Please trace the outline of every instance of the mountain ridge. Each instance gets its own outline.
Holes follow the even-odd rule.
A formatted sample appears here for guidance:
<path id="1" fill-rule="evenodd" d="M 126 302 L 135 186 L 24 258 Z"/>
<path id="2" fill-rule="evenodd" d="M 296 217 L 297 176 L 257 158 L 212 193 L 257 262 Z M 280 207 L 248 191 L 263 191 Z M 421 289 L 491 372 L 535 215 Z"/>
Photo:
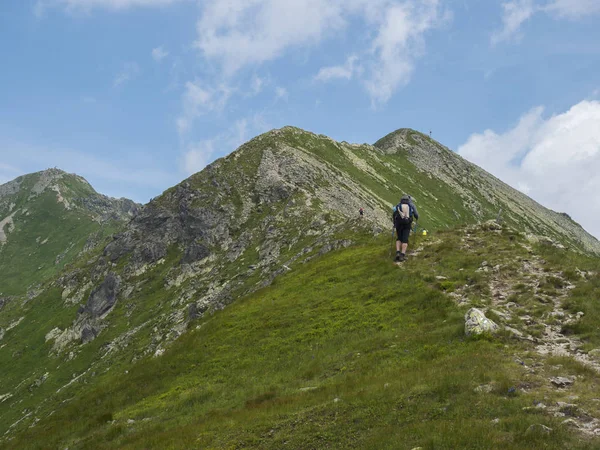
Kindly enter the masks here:
<path id="1" fill-rule="evenodd" d="M 419 298 L 436 300 L 428 313 L 452 316 L 452 326 L 442 325 L 449 340 L 460 338 L 454 332 L 465 304 L 488 305 L 507 318 L 511 314 L 503 302 L 495 302 L 496 295 L 513 298 L 521 315 L 531 314 L 531 328 L 523 329 L 513 316 L 505 325 L 528 337 L 540 339 L 539 321 L 551 312 L 565 316 L 565 324 L 582 334 L 592 330 L 598 313 L 578 296 L 568 313 L 548 306 L 554 284 L 562 297 L 570 292 L 564 279 L 583 283 L 582 292 L 595 292 L 590 280 L 593 241 L 587 242 L 586 233 L 561 224 L 554 214 L 532 201 L 517 205 L 522 214 L 514 214 L 508 206 L 515 197 L 514 190 L 420 133 L 401 129 L 372 145 L 344 143 L 291 126 L 262 134 L 153 199 L 125 221 L 103 229 L 84 252 L 79 251 L 53 275 L 40 279 L 34 292 L 16 294 L 0 305 L 0 399 L 7 407 L 0 412 L 0 431 L 9 439 L 29 429 L 40 430 L 71 407 L 79 409 L 78 396 L 93 386 L 103 389 L 118 380 L 118 376 L 175 352 L 181 340 L 187 342 L 215 318 L 239 313 L 238 300 L 254 298 L 253 308 L 264 308 L 268 318 L 271 303 L 261 303 L 262 296 L 283 279 L 294 286 L 296 272 L 318 274 L 323 260 L 331 274 L 320 280 L 312 291 L 318 304 L 305 303 L 308 312 L 317 307 L 336 331 L 338 311 L 328 309 L 319 287 L 333 295 L 345 286 L 343 276 L 333 268 L 339 256 L 349 268 L 354 254 L 363 255 L 386 276 L 381 281 L 392 284 L 402 280 L 407 309 L 397 312 L 410 316 L 409 323 L 427 324 L 417 318 L 422 308 L 406 287 L 412 278 L 424 289 Z M 396 268 L 387 261 L 391 208 L 404 193 L 411 193 L 422 215 L 419 226 L 430 231 L 427 237 L 416 236 L 411 257 L 418 258 L 414 268 Z M 385 322 L 368 321 L 371 334 L 393 327 L 394 319 L 386 314 L 384 304 L 393 299 L 393 289 L 385 292 L 359 274 L 373 274 L 374 269 L 357 259 L 354 285 L 367 306 L 382 302 L 378 309 Z M 527 253 L 558 254 L 584 268 L 584 276 L 559 265 L 544 275 L 542 259 L 536 255 L 535 280 L 512 279 L 529 264 Z M 71 214 L 59 197 L 79 208 L 66 189 L 47 190 L 44 199 L 58 218 Z M 106 430 L 106 425 L 127 412 L 101 408 L 84 428 Z M 298 340 L 318 346 L 318 336 L 330 336 L 325 325 L 313 336 L 308 321 Z M 294 322 L 289 319 L 273 328 L 273 333 L 284 333 Z M 344 319 L 346 326 L 362 323 L 358 312 Z M 147 381 L 157 398 L 164 394 L 162 385 Z M 73 448 L 95 446 L 88 435 Z M 260 391 L 245 403 L 248 409 L 259 403 Z M 504 264 L 509 268 L 501 281 L 493 275 Z M 537 300 L 521 298 L 525 283 Z M 73 179 L 73 191 L 86 191 L 87 187 Z M 59 422 L 52 435 L 63 445 Z M 503 226 L 496 224 L 499 207 L 510 211 L 501 215 Z M 343 365 L 322 373 L 343 374 Z M 518 257 L 520 266 L 511 267 L 510 256 Z M 580 307 L 588 312 L 583 317 L 571 310 Z M 437 345 L 434 331 L 426 345 Z M 486 259 L 499 261 L 490 270 Z M 143 403 L 128 407 L 147 410 Z M 216 352 L 214 371 L 220 370 Z M 199 365 L 199 377 L 208 376 Z M 174 358 L 195 358 L 178 353 Z M 367 307 L 359 314 L 372 314 Z M 364 218 L 357 213 L 364 206 Z M 595 338 L 581 334 L 593 343 Z"/>

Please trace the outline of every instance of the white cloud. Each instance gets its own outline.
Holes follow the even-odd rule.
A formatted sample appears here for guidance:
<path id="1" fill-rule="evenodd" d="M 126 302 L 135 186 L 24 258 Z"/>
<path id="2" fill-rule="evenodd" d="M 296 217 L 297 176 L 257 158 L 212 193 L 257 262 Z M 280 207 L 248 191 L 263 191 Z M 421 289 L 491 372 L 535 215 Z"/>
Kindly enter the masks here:
<path id="1" fill-rule="evenodd" d="M 215 0 L 204 4 L 202 15 L 197 25 L 198 36 L 195 45 L 207 59 L 219 62 L 228 76 L 232 75 L 245 66 L 259 64 L 279 58 L 289 49 L 314 45 L 325 39 L 345 32 L 350 20 L 363 20 L 370 30 L 366 36 L 370 43 L 369 49 L 365 49 L 369 70 L 363 82 L 375 105 L 386 102 L 399 87 L 408 82 L 414 69 L 416 59 L 423 54 L 425 33 L 445 22 L 446 15 L 442 14 L 439 0 L 351 0 L 341 1 L 319 0 Z M 356 67 L 342 67 L 324 68 L 319 79 L 349 78 Z"/>
<path id="2" fill-rule="evenodd" d="M 492 44 L 494 45 L 504 41 L 517 40 L 521 37 L 521 26 L 534 15 L 541 12 L 549 14 L 558 19 L 568 18 L 569 19 L 579 19 L 598 14 L 600 14 L 600 1 L 596 0 L 513 0 L 502 4 L 503 10 L 503 29 L 492 34 L 491 39 Z"/>
<path id="3" fill-rule="evenodd" d="M 113 84 L 116 88 L 117 87 L 126 83 L 136 78 L 141 72 L 141 68 L 137 63 L 133 62 L 126 62 L 121 70 L 114 79 Z"/>
<path id="4" fill-rule="evenodd" d="M 361 67 L 356 65 L 358 58 L 355 54 L 347 58 L 345 65 L 343 65 L 324 67 L 320 69 L 318 73 L 315 77 L 315 80 L 325 82 L 335 79 L 344 79 L 349 80 L 353 78 L 357 73 L 362 71 Z"/>
<path id="5" fill-rule="evenodd" d="M 344 26 L 345 22 L 340 13 L 342 9 L 341 2 L 330 2 L 326 0 L 215 0 L 205 3 L 202 16 L 197 24 L 198 36 L 195 46 L 202 51 L 207 58 L 219 60 L 227 73 L 232 74 L 245 65 L 260 63 L 277 58 L 289 47 L 317 43 L 325 36 Z"/>
<path id="6" fill-rule="evenodd" d="M 252 78 L 250 82 L 250 91 L 245 95 L 250 96 L 255 96 L 261 93 L 263 90 L 270 82 L 269 78 L 262 78 L 255 74 Z"/>
<path id="7" fill-rule="evenodd" d="M 275 90 L 276 99 L 279 100 L 287 101 L 289 96 L 288 90 L 282 87 L 276 87 Z"/>
<path id="8" fill-rule="evenodd" d="M 415 66 L 415 59 L 423 53 L 424 43 L 424 33 L 444 22 L 447 18 L 441 14 L 438 0 L 427 0 L 420 2 L 393 4 L 389 6 L 385 12 L 385 17 L 380 25 L 378 33 L 372 45 L 372 51 L 377 57 L 375 62 L 365 83 L 367 90 L 370 94 L 374 105 L 387 102 L 398 87 L 405 84 L 409 81 Z"/>
<path id="9" fill-rule="evenodd" d="M 224 84 L 222 84 L 215 88 L 207 86 L 203 86 L 199 80 L 192 82 L 187 82 L 185 86 L 185 91 L 183 95 L 183 111 L 176 121 L 177 128 L 180 135 L 189 131 L 195 119 L 208 112 L 215 111 L 219 112 L 223 110 L 234 90 Z"/>
<path id="10" fill-rule="evenodd" d="M 501 134 L 488 130 L 480 134 L 474 134 L 457 150 L 461 155 L 515 187 L 519 188 L 535 199 L 551 209 L 570 214 L 592 233 L 600 237 L 600 173 L 600 102 L 586 100 L 575 105 L 566 112 L 547 118 L 543 117 L 543 107 L 534 108 L 523 116 L 515 127 Z"/>
<path id="11" fill-rule="evenodd" d="M 189 144 L 181 160 L 181 170 L 188 175 L 201 171 L 207 165 L 218 157 L 228 154 L 249 140 L 252 136 L 266 131 L 270 126 L 261 114 L 256 114 L 248 118 L 239 119 L 226 131 L 212 138 L 203 140 Z"/>
<path id="12" fill-rule="evenodd" d="M 348 24 L 362 21 L 367 27 L 361 40 L 366 46 L 359 52 L 360 60 L 364 62 L 366 76 L 362 77 L 362 67 L 354 66 L 357 57 L 353 57 L 343 66 L 325 68 L 317 75 L 318 79 L 349 78 L 360 75 L 374 105 L 388 101 L 395 91 L 410 80 L 417 58 L 423 55 L 425 33 L 443 23 L 445 18 L 440 5 L 444 0 L 209 0 L 200 1 L 201 15 L 197 23 L 197 37 L 194 45 L 210 63 L 216 62 L 223 71 L 220 75 L 229 78 L 245 67 L 275 60 L 293 48 L 309 48 L 348 31 Z M 167 6 L 183 0 L 40 0 L 38 4 L 40 11 L 46 6 L 60 6 L 69 11 L 90 11 L 96 7 L 116 11 L 134 7 Z M 152 51 L 155 60 L 160 61 L 168 54 L 161 46 Z M 114 82 L 119 84 L 130 79 L 125 73 Z M 261 86 L 253 85 L 253 92 L 260 92 Z M 353 27 L 352 32 L 361 28 Z"/>
<path id="13" fill-rule="evenodd" d="M 216 140 L 205 140 L 190 144 L 183 158 L 183 170 L 187 175 L 191 175 L 202 170 L 207 165 L 211 162 L 211 158 L 215 151 L 215 144 Z"/>
<path id="14" fill-rule="evenodd" d="M 572 18 L 572 19 L 581 18 L 589 15 L 600 14 L 600 2 L 597 0 L 552 0 L 543 8 L 548 12 L 553 13 L 561 17 Z"/>
<path id="15" fill-rule="evenodd" d="M 152 52 L 152 57 L 155 61 L 160 63 L 161 61 L 169 55 L 169 52 L 164 49 L 162 45 L 158 47 L 153 49 Z"/>
<path id="16" fill-rule="evenodd" d="M 502 30 L 493 33 L 491 39 L 492 44 L 496 45 L 501 42 L 520 38 L 520 29 L 523 23 L 530 19 L 535 13 L 537 8 L 536 7 L 533 0 L 514 0 L 502 4 L 503 12 L 503 26 Z"/>

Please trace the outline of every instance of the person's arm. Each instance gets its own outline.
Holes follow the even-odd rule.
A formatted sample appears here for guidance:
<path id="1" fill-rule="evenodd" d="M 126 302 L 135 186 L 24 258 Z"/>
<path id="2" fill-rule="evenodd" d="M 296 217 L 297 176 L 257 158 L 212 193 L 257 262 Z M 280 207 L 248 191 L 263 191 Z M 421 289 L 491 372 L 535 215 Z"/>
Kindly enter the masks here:
<path id="1" fill-rule="evenodd" d="M 416 220 L 419 220 L 419 216 L 418 211 L 416 207 L 413 202 L 412 206 L 414 210 L 414 216 Z"/>

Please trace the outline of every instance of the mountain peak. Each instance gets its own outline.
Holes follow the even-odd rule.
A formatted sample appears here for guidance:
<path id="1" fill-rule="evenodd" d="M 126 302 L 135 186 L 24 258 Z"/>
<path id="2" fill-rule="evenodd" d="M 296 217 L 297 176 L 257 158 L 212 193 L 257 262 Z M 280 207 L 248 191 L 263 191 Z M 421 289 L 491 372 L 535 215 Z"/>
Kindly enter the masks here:
<path id="1" fill-rule="evenodd" d="M 374 145 L 376 147 L 387 153 L 393 153 L 401 149 L 408 151 L 417 148 L 425 147 L 436 148 L 445 148 L 445 147 L 425 134 L 410 128 L 400 128 L 378 140 Z"/>

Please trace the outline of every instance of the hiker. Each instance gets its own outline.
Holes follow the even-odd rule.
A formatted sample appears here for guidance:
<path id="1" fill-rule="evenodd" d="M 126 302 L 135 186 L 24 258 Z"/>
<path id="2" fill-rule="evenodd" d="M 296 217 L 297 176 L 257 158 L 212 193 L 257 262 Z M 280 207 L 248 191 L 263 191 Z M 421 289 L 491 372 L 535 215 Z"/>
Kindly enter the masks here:
<path id="1" fill-rule="evenodd" d="M 409 195 L 403 195 L 399 204 L 395 206 L 392 218 L 397 235 L 396 248 L 396 256 L 395 260 L 399 262 L 406 260 L 406 253 L 408 246 L 409 238 L 412 227 L 413 218 L 418 220 L 419 217 L 418 212 Z"/>
<path id="2" fill-rule="evenodd" d="M 359 212 L 360 217 L 363 217 L 364 213 L 364 211 L 362 207 L 360 207 Z"/>

